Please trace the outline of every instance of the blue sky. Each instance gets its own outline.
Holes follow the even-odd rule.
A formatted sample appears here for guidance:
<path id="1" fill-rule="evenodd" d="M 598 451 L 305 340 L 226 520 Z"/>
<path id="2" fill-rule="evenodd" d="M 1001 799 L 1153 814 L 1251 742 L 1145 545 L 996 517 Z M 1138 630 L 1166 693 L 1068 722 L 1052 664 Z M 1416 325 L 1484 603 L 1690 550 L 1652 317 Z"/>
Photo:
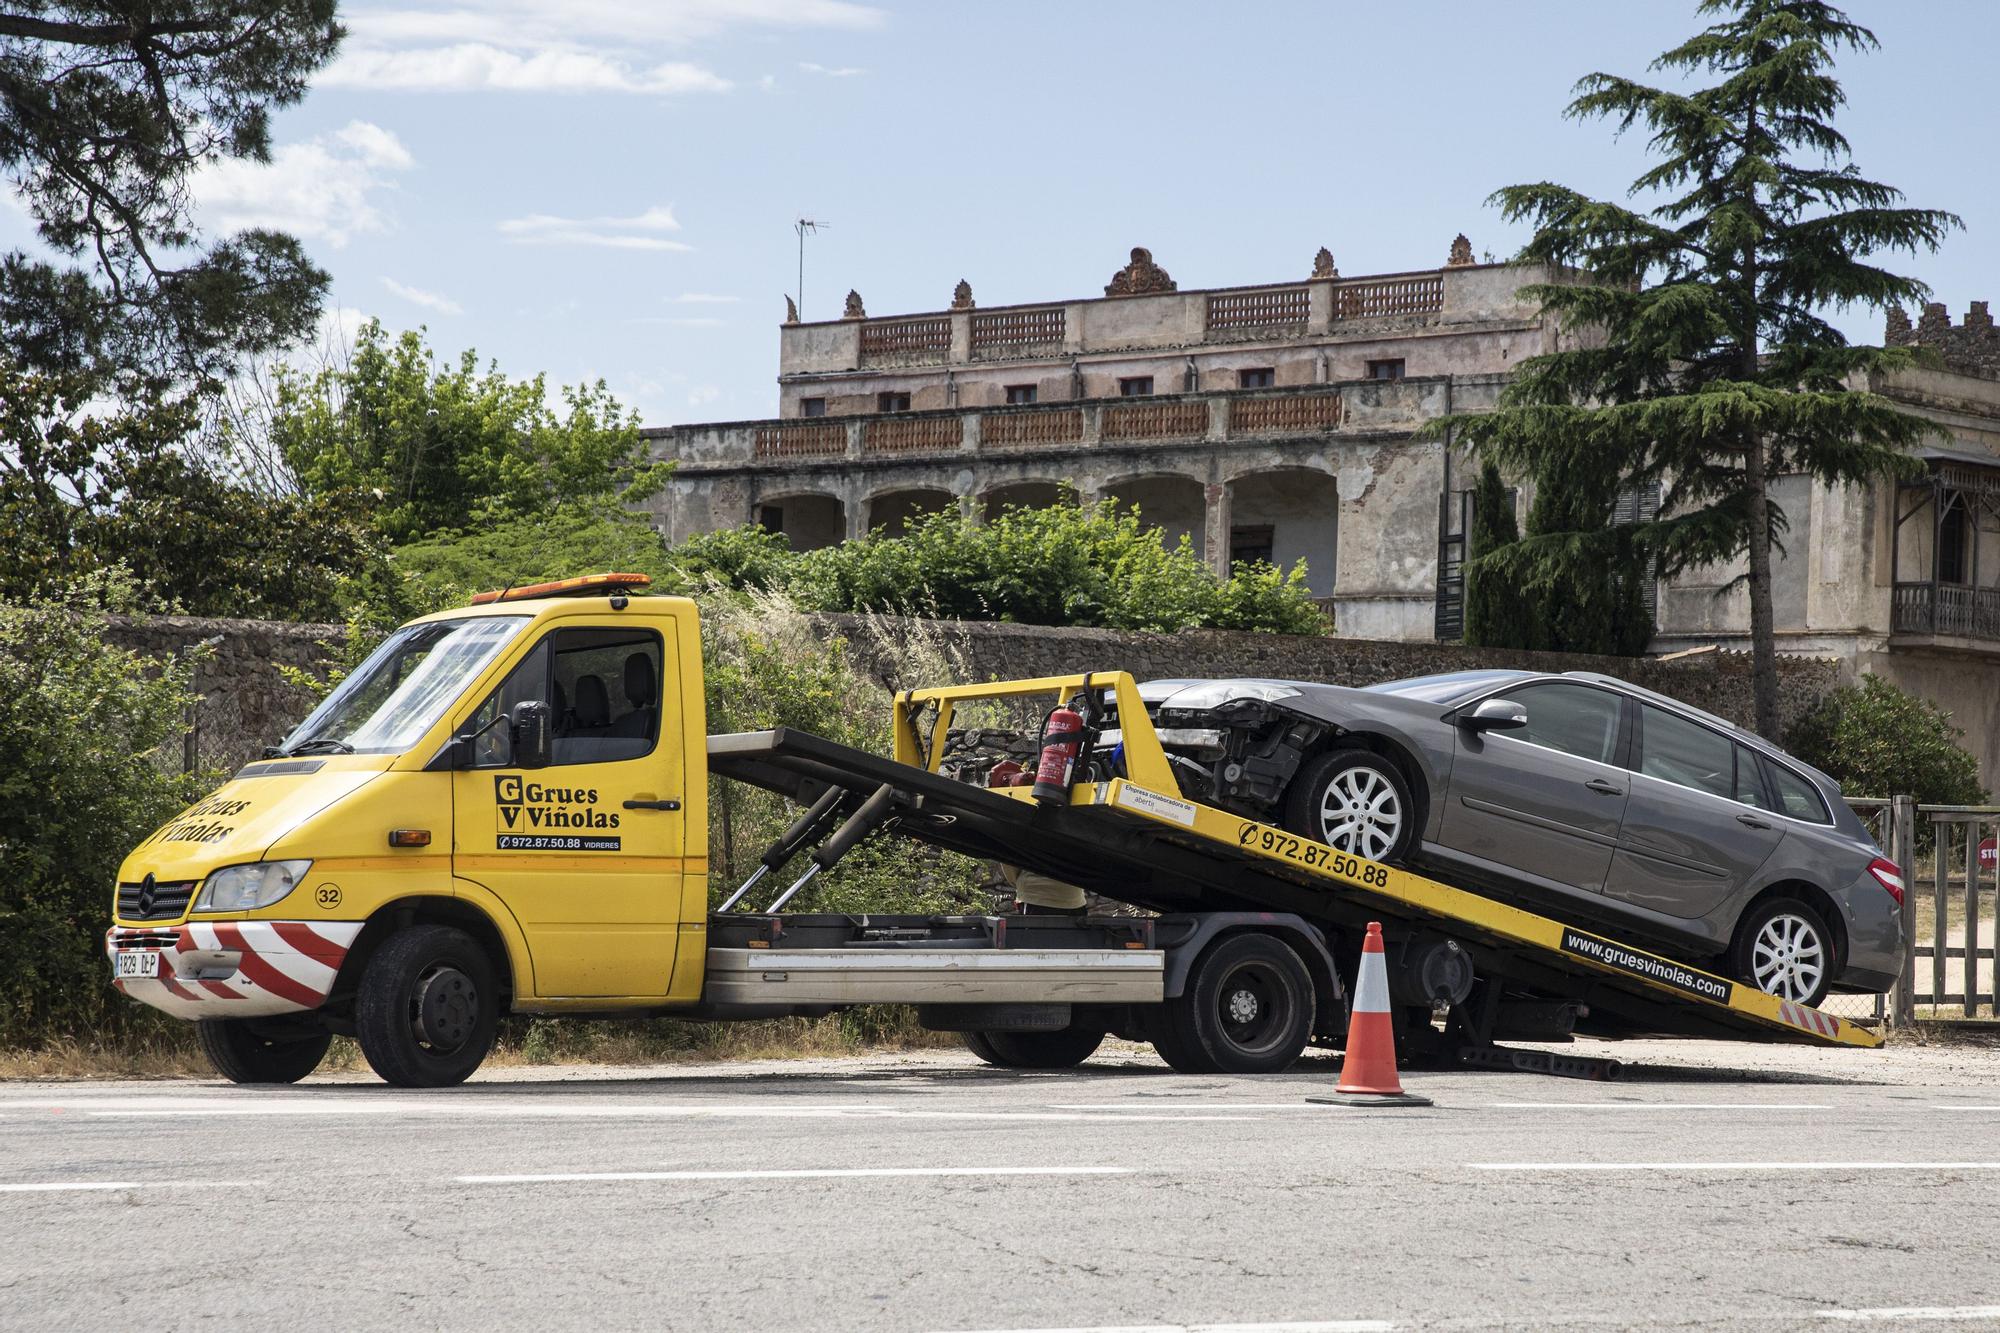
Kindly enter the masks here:
<path id="1" fill-rule="evenodd" d="M 1093 294 L 1140 244 L 1186 288 L 1298 279 L 1324 244 L 1349 276 L 1438 265 L 1455 231 L 1502 257 L 1522 241 L 1483 201 L 1499 185 L 1544 177 L 1611 194 L 1644 169 L 1643 142 L 1560 119 L 1571 82 L 1593 69 L 1640 75 L 1653 55 L 1696 30 L 1693 0 L 1401 0 L 1397 3 L 854 4 L 841 0 L 483 0 L 435 7 L 346 4 L 350 42 L 304 103 L 277 118 L 273 165 L 219 169 L 198 190 L 212 225 L 273 224 L 296 231 L 333 276 L 339 323 L 374 314 L 394 329 L 424 324 L 442 354 L 473 346 L 514 375 L 546 371 L 555 382 L 601 377 L 651 424 L 767 416 L 775 409 L 776 329 L 797 276 L 793 218 L 806 214 L 832 223 L 808 243 L 805 316 L 831 318 L 852 286 L 875 315 L 942 308 L 961 277 L 984 306 Z M 1987 0 L 1853 0 L 1849 14 L 1877 31 L 1884 49 L 1843 64 L 1850 104 L 1841 122 L 1863 171 L 1902 187 L 1915 204 L 1956 210 L 1968 224 L 1940 254 L 1903 262 L 1961 317 L 1968 299 L 2000 296 L 2000 186 L 1992 169 L 1994 52 L 2000 51 L 2000 7 Z M 0 247 L 26 239 L 19 212 L 0 208 Z M 1874 317 L 1848 316 L 1849 336 L 1877 337 Z"/>

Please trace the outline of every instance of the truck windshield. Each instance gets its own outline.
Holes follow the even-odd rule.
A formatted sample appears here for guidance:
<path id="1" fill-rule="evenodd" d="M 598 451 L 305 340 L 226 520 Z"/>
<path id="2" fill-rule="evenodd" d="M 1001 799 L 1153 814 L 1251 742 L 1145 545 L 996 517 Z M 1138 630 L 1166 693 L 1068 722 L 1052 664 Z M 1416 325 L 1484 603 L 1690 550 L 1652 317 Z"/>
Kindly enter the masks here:
<path id="1" fill-rule="evenodd" d="M 415 743 L 525 625 L 527 616 L 493 616 L 417 624 L 395 631 L 287 737 L 279 749 L 286 755 L 309 753 L 399 753 Z"/>

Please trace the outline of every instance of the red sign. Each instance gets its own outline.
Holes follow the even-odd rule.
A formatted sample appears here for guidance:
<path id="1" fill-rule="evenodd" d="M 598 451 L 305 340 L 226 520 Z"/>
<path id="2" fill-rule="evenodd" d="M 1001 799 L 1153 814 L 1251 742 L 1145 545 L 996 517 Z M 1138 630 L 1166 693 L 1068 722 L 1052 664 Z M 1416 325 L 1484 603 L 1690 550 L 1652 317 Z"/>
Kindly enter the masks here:
<path id="1" fill-rule="evenodd" d="M 1978 863 L 1982 868 L 1995 866 L 1996 862 L 1996 840 L 1991 836 L 1978 843 Z"/>

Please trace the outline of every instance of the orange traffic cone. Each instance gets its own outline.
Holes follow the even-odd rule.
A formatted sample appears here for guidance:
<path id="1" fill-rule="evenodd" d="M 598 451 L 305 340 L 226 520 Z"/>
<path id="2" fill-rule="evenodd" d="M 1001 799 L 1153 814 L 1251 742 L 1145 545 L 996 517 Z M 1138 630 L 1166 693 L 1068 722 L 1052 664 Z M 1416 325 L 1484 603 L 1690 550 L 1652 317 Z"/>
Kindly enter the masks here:
<path id="1" fill-rule="evenodd" d="M 1337 1097 L 1308 1097 L 1310 1103 L 1353 1106 L 1431 1106 L 1432 1100 L 1404 1092 L 1397 1073 L 1391 1006 L 1381 924 L 1370 921 L 1362 949 L 1340 1079 L 1336 1088 Z"/>

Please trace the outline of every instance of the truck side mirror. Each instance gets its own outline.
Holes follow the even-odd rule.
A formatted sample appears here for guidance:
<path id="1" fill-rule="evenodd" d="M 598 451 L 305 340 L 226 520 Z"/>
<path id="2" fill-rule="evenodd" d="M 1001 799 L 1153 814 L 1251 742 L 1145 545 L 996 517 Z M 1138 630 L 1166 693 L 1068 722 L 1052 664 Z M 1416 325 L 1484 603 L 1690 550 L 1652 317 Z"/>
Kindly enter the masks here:
<path id="1" fill-rule="evenodd" d="M 516 705 L 510 716 L 510 731 L 513 766 L 523 768 L 547 767 L 551 761 L 551 708 L 547 702 L 530 700 Z"/>
<path id="2" fill-rule="evenodd" d="M 1475 734 L 1489 731 L 1522 729 L 1527 725 L 1528 717 L 1525 707 L 1520 703 L 1503 699 L 1488 699 L 1480 703 L 1469 712 L 1458 714 L 1457 724 Z"/>

